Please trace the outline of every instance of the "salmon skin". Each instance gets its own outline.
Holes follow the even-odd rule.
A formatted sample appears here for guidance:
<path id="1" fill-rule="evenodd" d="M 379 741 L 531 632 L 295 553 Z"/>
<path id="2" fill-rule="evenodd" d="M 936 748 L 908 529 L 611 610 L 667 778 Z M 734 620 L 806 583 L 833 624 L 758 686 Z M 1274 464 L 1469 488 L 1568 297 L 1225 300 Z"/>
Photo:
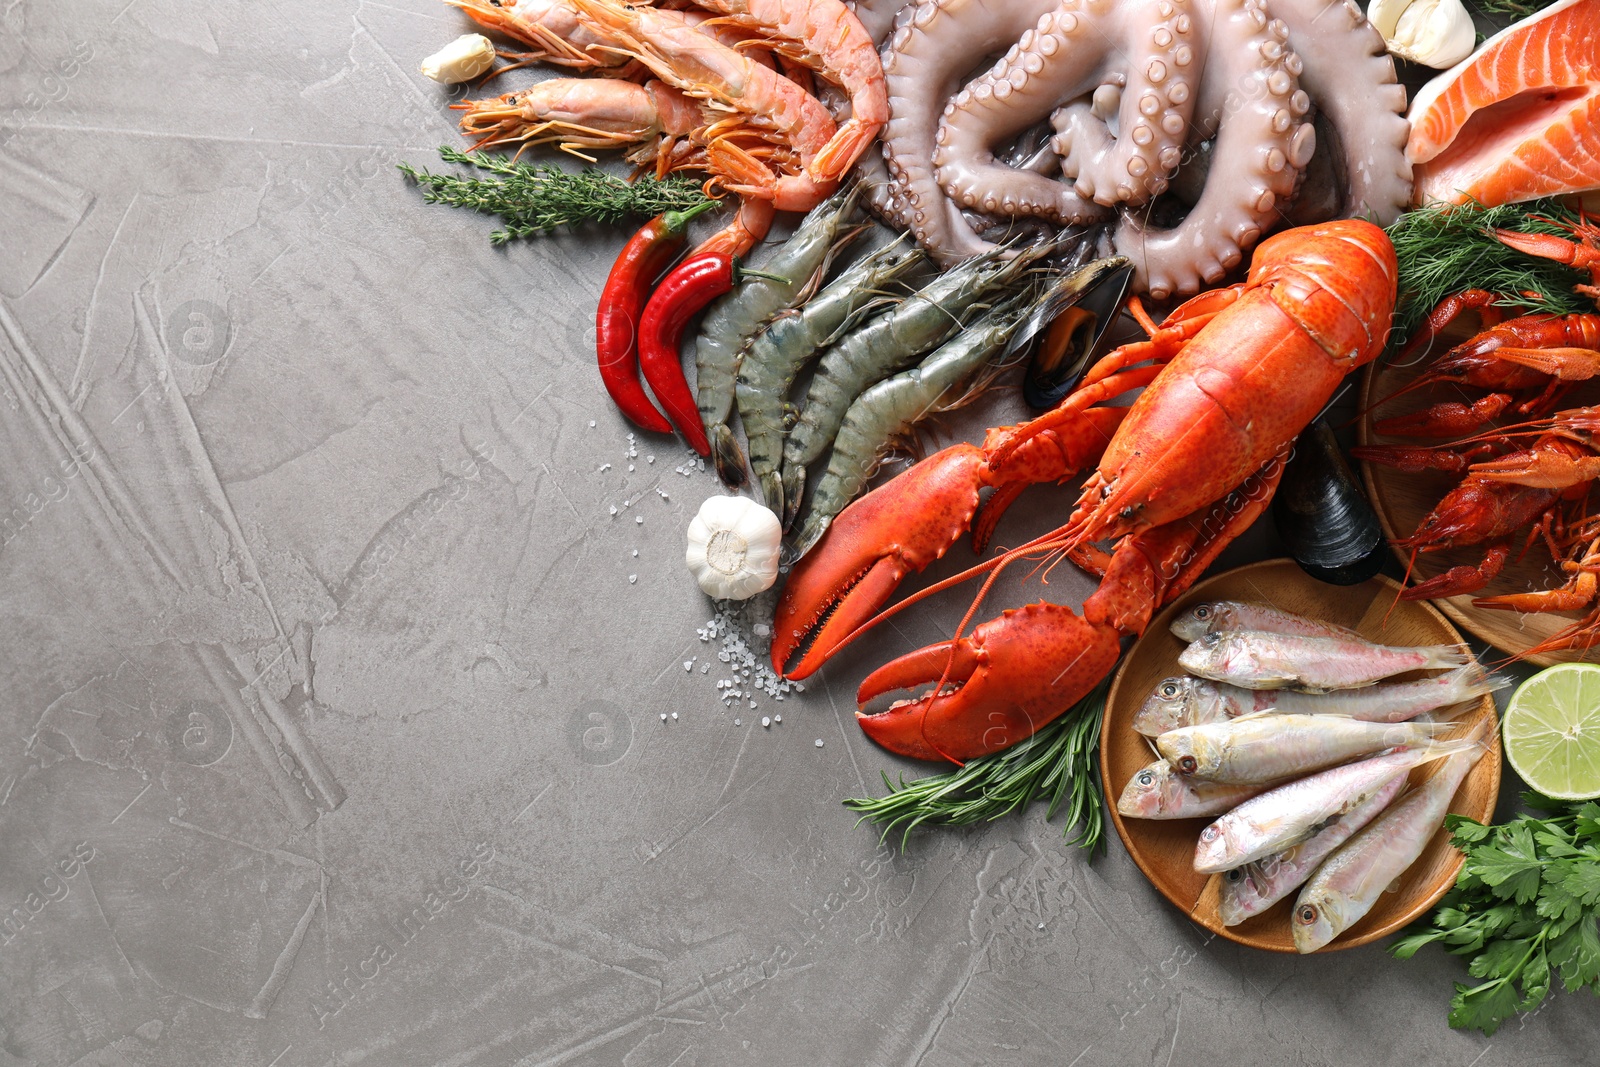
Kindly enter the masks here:
<path id="1" fill-rule="evenodd" d="M 1600 188 L 1600 0 L 1564 0 L 1495 35 L 1467 59 L 1434 80 L 1415 96 L 1410 114 L 1411 133 L 1405 154 L 1415 167 L 1414 203 L 1475 201 L 1491 206 Z"/>

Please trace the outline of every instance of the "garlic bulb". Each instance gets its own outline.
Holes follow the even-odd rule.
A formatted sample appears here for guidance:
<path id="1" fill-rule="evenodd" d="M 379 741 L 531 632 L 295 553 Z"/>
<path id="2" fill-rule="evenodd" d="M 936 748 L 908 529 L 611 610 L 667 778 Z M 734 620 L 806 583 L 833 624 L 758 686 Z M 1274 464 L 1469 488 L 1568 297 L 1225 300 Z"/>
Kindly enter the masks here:
<path id="1" fill-rule="evenodd" d="M 716 599 L 746 599 L 769 588 L 775 581 L 778 569 L 781 524 L 772 511 L 748 498 L 732 496 L 712 496 L 704 502 L 689 526 L 686 562 L 704 593 Z"/>
<path id="2" fill-rule="evenodd" d="M 1475 45 L 1475 29 L 1470 15 L 1460 0 L 1372 0 L 1368 10 L 1368 19 L 1383 37 L 1391 53 L 1404 59 L 1438 69 L 1450 68 L 1472 53 Z"/>
<path id="3" fill-rule="evenodd" d="M 467 34 L 461 36 L 439 51 L 423 61 L 420 68 L 422 74 L 443 84 L 455 84 L 473 79 L 487 71 L 493 63 L 495 51 L 492 41 L 480 34 Z"/>

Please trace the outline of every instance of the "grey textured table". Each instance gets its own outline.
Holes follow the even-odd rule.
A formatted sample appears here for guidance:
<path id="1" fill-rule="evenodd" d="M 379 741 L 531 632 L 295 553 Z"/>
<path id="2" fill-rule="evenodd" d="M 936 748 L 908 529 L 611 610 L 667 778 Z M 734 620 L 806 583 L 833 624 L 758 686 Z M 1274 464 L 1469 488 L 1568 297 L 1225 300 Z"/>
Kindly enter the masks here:
<path id="1" fill-rule="evenodd" d="M 682 569 L 682 529 L 713 481 L 668 440 L 629 441 L 600 387 L 587 347 L 594 296 L 622 237 L 607 231 L 490 248 L 486 219 L 426 206 L 392 167 L 454 140 L 448 93 L 413 72 L 420 58 L 467 27 L 438 0 L 371 3 L 14 0 L 0 5 L 0 708 L 0 1065 L 94 1065 L 925 1064 L 1592 1064 L 1600 1031 L 1593 1000 L 1561 997 L 1491 1040 L 1447 1030 L 1444 1011 L 1459 962 L 1432 952 L 1402 965 L 1375 947 L 1311 960 L 1260 955 L 1204 935 L 1156 896 L 1116 844 L 1091 865 L 1036 811 L 973 831 L 931 833 L 891 851 L 838 804 L 907 767 L 869 744 L 851 721 L 852 690 L 870 664 L 945 634 L 965 605 L 959 594 L 912 614 L 783 703 L 719 700 L 720 642 L 697 637 L 713 612 Z M 1061 501 L 1040 490 L 1008 529 L 1044 529 Z M 1260 531 L 1230 551 L 1223 567 L 1273 551 Z M 1076 603 L 1089 588 L 1080 574 L 1061 574 L 1052 594 Z"/>

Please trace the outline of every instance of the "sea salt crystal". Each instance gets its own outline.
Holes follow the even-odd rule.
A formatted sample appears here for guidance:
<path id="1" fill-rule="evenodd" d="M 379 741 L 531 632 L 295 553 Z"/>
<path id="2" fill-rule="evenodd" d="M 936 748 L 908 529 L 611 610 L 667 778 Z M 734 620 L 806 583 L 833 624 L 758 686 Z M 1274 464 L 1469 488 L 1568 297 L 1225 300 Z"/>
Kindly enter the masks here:
<path id="1" fill-rule="evenodd" d="M 678 712 L 671 713 L 671 717 L 675 722 L 679 717 Z"/>
<path id="2" fill-rule="evenodd" d="M 628 579 L 631 585 L 637 583 L 637 574 L 630 574 Z"/>
<path id="3" fill-rule="evenodd" d="M 612 468 L 612 464 L 608 462 L 601 465 L 598 472 L 606 472 Z"/>
<path id="4" fill-rule="evenodd" d="M 774 721 L 780 723 L 782 722 L 781 714 L 774 716 Z"/>
<path id="5" fill-rule="evenodd" d="M 632 557 L 637 558 L 639 554 L 638 550 L 636 549 L 632 551 Z"/>
<path id="6" fill-rule="evenodd" d="M 647 454 L 646 458 L 648 463 L 653 464 L 655 461 L 655 456 L 652 454 Z"/>
<path id="7" fill-rule="evenodd" d="M 614 516 L 618 514 L 618 509 L 614 504 L 609 508 L 610 515 Z"/>
<path id="8" fill-rule="evenodd" d="M 645 519 L 641 516 L 636 516 L 636 524 L 643 524 Z"/>
<path id="9" fill-rule="evenodd" d="M 761 725 L 765 728 L 769 728 L 771 724 L 771 719 L 764 716 L 761 721 Z"/>
<path id="10" fill-rule="evenodd" d="M 815 747 L 820 748 L 824 747 L 824 741 L 819 738 L 815 740 Z"/>
<path id="11" fill-rule="evenodd" d="M 596 420 L 590 420 L 588 424 L 589 428 L 596 428 L 597 424 Z"/>
<path id="12" fill-rule="evenodd" d="M 738 726 L 742 725 L 742 720 L 738 718 L 735 718 L 734 723 L 735 726 Z"/>
<path id="13" fill-rule="evenodd" d="M 632 473 L 635 469 L 634 465 L 630 463 L 628 466 L 628 471 Z"/>
<path id="14" fill-rule="evenodd" d="M 693 660 L 689 661 L 684 661 L 683 666 L 686 672 L 692 671 Z"/>
<path id="15" fill-rule="evenodd" d="M 661 713 L 660 717 L 661 721 L 665 722 L 668 717 L 666 713 Z"/>

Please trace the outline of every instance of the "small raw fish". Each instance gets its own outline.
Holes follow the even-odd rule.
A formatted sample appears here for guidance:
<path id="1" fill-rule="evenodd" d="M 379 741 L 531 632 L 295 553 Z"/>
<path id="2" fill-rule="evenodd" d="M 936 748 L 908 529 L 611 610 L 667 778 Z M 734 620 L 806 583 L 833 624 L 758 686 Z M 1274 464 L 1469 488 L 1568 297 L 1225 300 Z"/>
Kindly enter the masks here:
<path id="1" fill-rule="evenodd" d="M 1265 713 L 1169 731 L 1156 739 L 1157 748 L 1179 773 L 1221 783 L 1257 784 L 1306 774 L 1391 748 L 1425 745 L 1455 728 L 1453 722 L 1392 723 L 1367 723 L 1344 716 Z"/>
<path id="2" fill-rule="evenodd" d="M 1195 870 L 1208 874 L 1230 870 L 1285 850 L 1310 838 L 1331 821 L 1359 808 L 1395 778 L 1403 778 L 1413 767 L 1462 751 L 1473 742 L 1455 741 L 1404 749 L 1289 782 L 1245 802 L 1207 826 L 1200 835 L 1195 853 Z"/>
<path id="3" fill-rule="evenodd" d="M 1191 642 L 1209 633 L 1225 631 L 1246 630 L 1300 636 L 1325 637 L 1360 637 L 1353 630 L 1290 613 L 1262 604 L 1232 601 L 1211 601 L 1197 605 L 1174 620 L 1170 626 L 1171 632 L 1182 640 Z"/>
<path id="4" fill-rule="evenodd" d="M 1477 664 L 1468 664 L 1454 670 L 1412 681 L 1383 683 L 1364 688 L 1314 695 L 1290 690 L 1252 690 L 1199 678 L 1178 676 L 1162 680 L 1134 716 L 1132 724 L 1134 731 L 1152 737 L 1182 727 L 1208 724 L 1258 713 L 1341 715 L 1364 721 L 1389 723 L 1407 721 L 1423 713 L 1475 699 L 1511 684 L 1507 678 L 1486 675 Z"/>
<path id="5" fill-rule="evenodd" d="M 1123 816 L 1154 820 L 1177 819 L 1218 815 L 1265 791 L 1267 785 L 1226 785 L 1179 775 L 1167 760 L 1158 760 L 1138 772 L 1130 779 L 1117 802 L 1117 809 Z"/>
<path id="6" fill-rule="evenodd" d="M 1224 926 L 1233 926 L 1267 910 L 1305 882 L 1324 858 L 1380 814 L 1405 787 L 1406 775 L 1397 773 L 1366 800 L 1317 832 L 1305 841 L 1288 849 L 1224 872 L 1218 911 Z"/>
<path id="7" fill-rule="evenodd" d="M 1422 745 L 1456 728 L 1454 723 L 1368 723 L 1342 716 L 1266 714 L 1168 731 L 1155 740 L 1160 753 L 1181 773 L 1219 782 L 1239 784 L 1261 783 L 1316 771 L 1391 747 Z"/>
<path id="8" fill-rule="evenodd" d="M 1419 669 L 1454 669 L 1474 662 L 1469 653 L 1454 645 L 1403 647 L 1377 645 L 1358 638 L 1304 637 L 1255 631 L 1232 631 L 1209 633 L 1192 642 L 1179 657 L 1179 666 L 1198 676 L 1251 689 L 1291 688 L 1311 693 L 1363 687 L 1396 674 Z"/>
<path id="9" fill-rule="evenodd" d="M 1323 947 L 1367 914 L 1383 892 L 1417 860 L 1443 821 L 1451 801 L 1464 778 L 1488 747 L 1487 723 L 1470 748 L 1450 756 L 1430 779 L 1398 800 L 1378 818 L 1332 854 L 1313 875 L 1297 899 L 1291 923 L 1297 951 L 1309 953 Z"/>

